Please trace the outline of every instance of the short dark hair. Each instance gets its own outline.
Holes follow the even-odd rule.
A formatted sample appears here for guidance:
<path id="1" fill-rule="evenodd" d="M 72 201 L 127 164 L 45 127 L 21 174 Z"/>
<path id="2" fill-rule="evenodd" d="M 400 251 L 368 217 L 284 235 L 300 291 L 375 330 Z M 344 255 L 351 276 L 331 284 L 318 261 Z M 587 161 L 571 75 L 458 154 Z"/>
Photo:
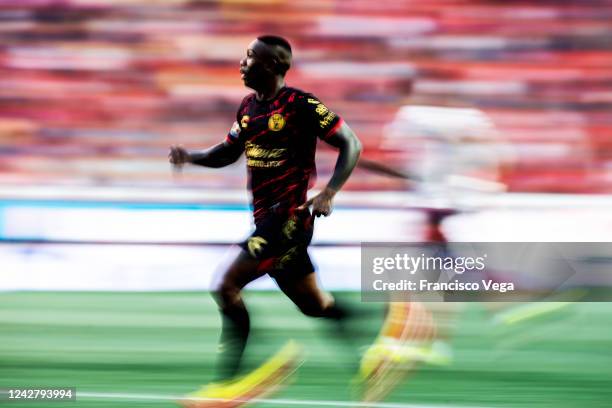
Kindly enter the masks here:
<path id="1" fill-rule="evenodd" d="M 292 51 L 291 46 L 288 41 L 284 38 L 279 36 L 271 35 L 265 35 L 257 37 L 257 41 L 258 40 L 268 45 L 274 45 L 279 46 L 283 48 L 290 54 L 292 54 Z"/>
<path id="2" fill-rule="evenodd" d="M 258 40 L 264 43 L 269 46 L 279 46 L 282 50 L 281 52 L 277 52 L 277 59 L 276 71 L 280 74 L 284 76 L 289 69 L 291 65 L 292 55 L 292 51 L 291 46 L 287 40 L 279 36 L 271 35 L 264 35 L 257 37 L 257 41 Z"/>

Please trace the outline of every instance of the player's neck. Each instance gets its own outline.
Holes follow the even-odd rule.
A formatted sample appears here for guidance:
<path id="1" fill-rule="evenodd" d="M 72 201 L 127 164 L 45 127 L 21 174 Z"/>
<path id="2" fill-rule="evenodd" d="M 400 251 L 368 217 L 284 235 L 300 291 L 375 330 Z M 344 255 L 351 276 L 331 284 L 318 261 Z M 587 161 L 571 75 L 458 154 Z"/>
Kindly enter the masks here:
<path id="1" fill-rule="evenodd" d="M 256 90 L 256 99 L 259 101 L 264 101 L 274 99 L 285 85 L 284 78 L 278 77 L 272 83 L 265 87 L 265 89 Z"/>

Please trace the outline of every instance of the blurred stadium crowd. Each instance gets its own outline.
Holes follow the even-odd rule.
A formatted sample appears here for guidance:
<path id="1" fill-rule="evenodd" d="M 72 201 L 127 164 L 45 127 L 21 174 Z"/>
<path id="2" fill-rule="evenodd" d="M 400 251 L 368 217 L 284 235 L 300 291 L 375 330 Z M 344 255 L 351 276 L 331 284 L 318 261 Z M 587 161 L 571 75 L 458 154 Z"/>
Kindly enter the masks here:
<path id="1" fill-rule="evenodd" d="M 347 120 L 366 145 L 364 156 L 400 166 L 407 160 L 418 160 L 409 150 L 392 153 L 381 149 L 385 128 L 401 106 L 413 104 L 478 108 L 487 114 L 499 129 L 499 146 L 512 152 L 512 164 L 503 166 L 500 174 L 509 191 L 599 193 L 612 191 L 612 1 L 515 1 L 437 0 L 433 1 L 248 0 L 1 0 L 0 9 L 0 183 L 7 185 L 69 185 L 164 186 L 179 182 L 185 186 L 241 189 L 244 184 L 244 167 L 235 165 L 230 171 L 190 170 L 179 180 L 173 179 L 166 160 L 167 146 L 178 142 L 190 148 L 204 147 L 222 140 L 232 124 L 238 103 L 247 92 L 239 78 L 237 63 L 256 34 L 271 33 L 284 35 L 294 44 L 295 64 L 288 77 L 288 84 L 311 91 Z M 401 182 L 358 171 L 347 187 L 356 190 L 403 189 Z M 330 172 L 335 156 L 324 150 L 319 156 L 321 173 Z"/>

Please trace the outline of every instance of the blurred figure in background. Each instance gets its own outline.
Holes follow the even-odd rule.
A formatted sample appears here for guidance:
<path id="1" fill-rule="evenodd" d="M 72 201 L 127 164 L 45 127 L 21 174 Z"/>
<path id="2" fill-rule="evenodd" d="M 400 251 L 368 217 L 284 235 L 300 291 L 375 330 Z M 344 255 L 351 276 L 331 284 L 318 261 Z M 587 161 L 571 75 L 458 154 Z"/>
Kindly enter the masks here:
<path id="1" fill-rule="evenodd" d="M 436 244 L 441 256 L 452 256 L 445 244 L 449 241 L 443 230 L 443 222 L 448 217 L 471 208 L 478 195 L 502 192 L 507 188 L 498 179 L 501 156 L 499 149 L 499 134 L 492 121 L 485 113 L 477 109 L 469 108 L 416 105 L 408 105 L 399 109 L 393 121 L 386 127 L 381 149 L 385 151 L 398 151 L 405 156 L 404 168 L 393 168 L 379 161 L 367 159 L 360 160 L 359 167 L 374 172 L 406 180 L 408 187 L 417 193 L 416 202 L 407 203 L 408 208 L 421 210 L 425 215 L 425 230 L 423 242 Z M 390 299 L 385 321 L 377 339 L 367 350 L 362 359 L 359 378 L 364 384 L 362 397 L 368 401 L 376 401 L 385 397 L 420 363 L 440 365 L 451 363 L 450 347 L 437 339 L 448 336 L 448 329 L 438 331 L 433 313 L 448 322 L 456 312 L 454 305 L 431 303 L 422 303 L 415 299 L 401 298 Z M 443 275 L 439 275 L 440 281 L 447 278 Z"/>
<path id="2" fill-rule="evenodd" d="M 418 194 L 417 203 L 408 203 L 408 207 L 422 209 L 427 215 L 428 227 L 424 238 L 428 241 L 437 242 L 447 240 L 441 228 L 444 218 L 458 211 L 465 210 L 473 207 L 480 194 L 500 193 L 506 191 L 506 186 L 499 181 L 500 167 L 502 163 L 502 153 L 500 149 L 500 135 L 491 119 L 479 109 L 452 107 L 407 105 L 399 109 L 393 121 L 386 127 L 381 147 L 382 151 L 399 151 L 405 158 L 403 168 L 391 168 L 373 160 L 362 159 L 359 164 L 361 168 L 388 175 L 407 179 L 409 187 Z"/>

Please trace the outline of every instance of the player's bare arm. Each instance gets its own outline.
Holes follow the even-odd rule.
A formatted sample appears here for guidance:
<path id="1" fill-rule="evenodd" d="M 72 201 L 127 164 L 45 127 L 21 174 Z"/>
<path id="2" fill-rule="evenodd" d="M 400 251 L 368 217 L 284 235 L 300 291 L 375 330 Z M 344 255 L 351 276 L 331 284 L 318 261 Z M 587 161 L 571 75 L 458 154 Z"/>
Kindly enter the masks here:
<path id="1" fill-rule="evenodd" d="M 169 161 L 176 166 L 181 166 L 185 164 L 192 164 L 215 168 L 224 167 L 237 161 L 242 154 L 242 150 L 235 145 L 231 145 L 225 141 L 205 150 L 199 151 L 189 151 L 181 146 L 173 146 L 170 148 Z"/>
<path id="2" fill-rule="evenodd" d="M 387 176 L 403 179 L 409 181 L 418 181 L 415 176 L 397 168 L 392 167 L 378 161 L 368 159 L 360 158 L 357 166 L 361 169 L 375 173 Z"/>
<path id="3" fill-rule="evenodd" d="M 339 129 L 325 141 L 332 146 L 338 148 L 339 152 L 338 157 L 332 177 L 325 188 L 319 193 L 297 208 L 303 210 L 312 205 L 312 209 L 313 215 L 318 216 L 322 215 L 327 216 L 332 213 L 332 202 L 335 195 L 342 187 L 349 177 L 358 162 L 362 147 L 361 143 L 355 134 L 346 123 L 342 123 Z"/>

